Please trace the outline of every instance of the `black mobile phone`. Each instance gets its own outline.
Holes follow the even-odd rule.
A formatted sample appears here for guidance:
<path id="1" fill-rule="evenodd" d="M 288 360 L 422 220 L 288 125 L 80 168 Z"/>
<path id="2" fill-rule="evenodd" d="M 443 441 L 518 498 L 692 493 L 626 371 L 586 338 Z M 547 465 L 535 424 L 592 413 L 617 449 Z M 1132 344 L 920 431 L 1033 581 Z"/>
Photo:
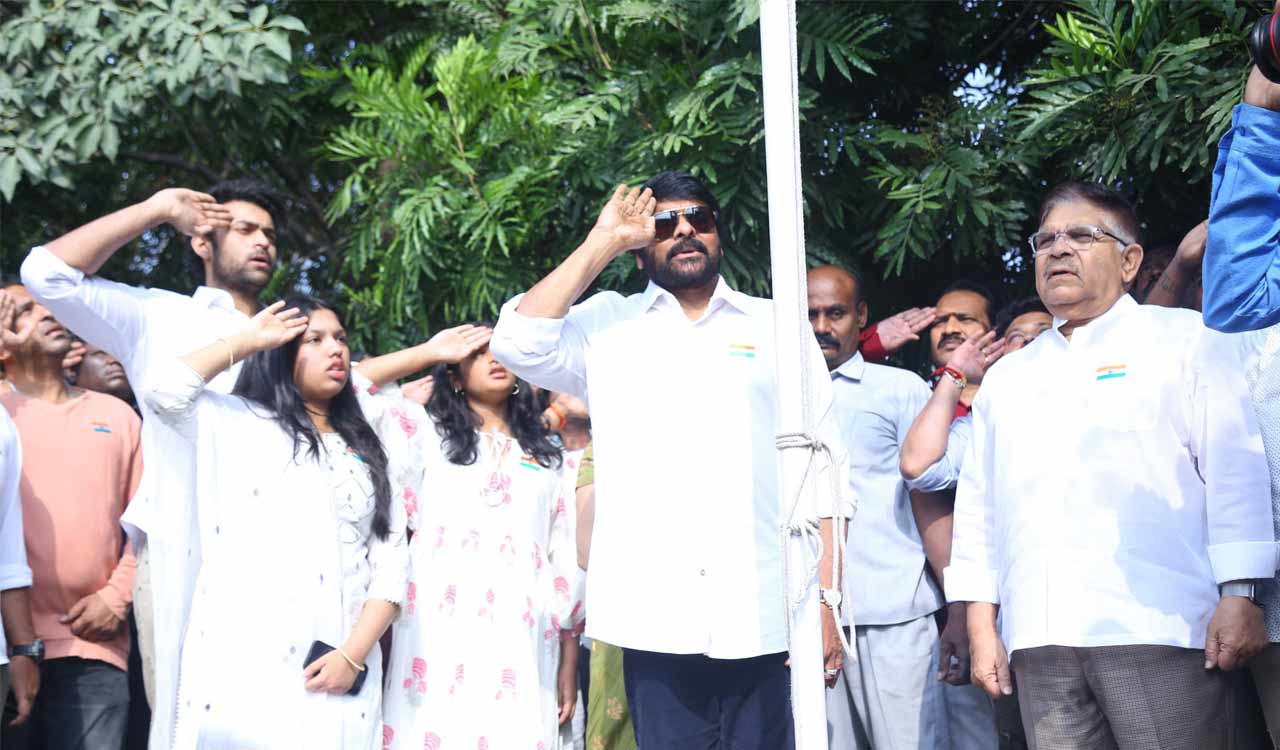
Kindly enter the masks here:
<path id="1" fill-rule="evenodd" d="M 335 650 L 335 648 L 321 641 L 317 640 L 312 644 L 304 661 L 303 665 L 304 669 L 316 660 L 328 653 Z M 358 672 L 351 688 L 347 691 L 347 695 L 357 695 L 360 691 L 365 681 L 367 674 L 367 669 Z"/>

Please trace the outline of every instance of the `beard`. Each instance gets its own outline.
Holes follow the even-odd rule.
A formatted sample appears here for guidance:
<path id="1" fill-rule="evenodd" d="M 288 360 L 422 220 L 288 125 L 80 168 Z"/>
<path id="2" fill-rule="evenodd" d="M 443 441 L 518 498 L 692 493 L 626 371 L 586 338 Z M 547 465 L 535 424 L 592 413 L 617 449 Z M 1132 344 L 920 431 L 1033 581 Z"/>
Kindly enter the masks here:
<path id="1" fill-rule="evenodd" d="M 265 270 L 261 270 L 250 265 L 247 258 L 239 264 L 233 263 L 221 249 L 219 245 L 213 245 L 212 280 L 217 288 L 236 291 L 254 296 L 258 295 L 270 281 L 275 264 Z"/>
<path id="2" fill-rule="evenodd" d="M 720 254 L 711 254 L 706 246 L 696 238 L 686 237 L 673 246 L 668 254 L 666 263 L 658 263 L 654 249 L 645 250 L 645 267 L 651 280 L 658 286 L 669 291 L 677 291 L 707 285 L 719 275 Z M 696 256 L 689 260 L 682 260 L 677 264 L 672 262 L 672 256 L 687 250 L 693 250 L 703 255 L 702 263 L 697 262 Z"/>

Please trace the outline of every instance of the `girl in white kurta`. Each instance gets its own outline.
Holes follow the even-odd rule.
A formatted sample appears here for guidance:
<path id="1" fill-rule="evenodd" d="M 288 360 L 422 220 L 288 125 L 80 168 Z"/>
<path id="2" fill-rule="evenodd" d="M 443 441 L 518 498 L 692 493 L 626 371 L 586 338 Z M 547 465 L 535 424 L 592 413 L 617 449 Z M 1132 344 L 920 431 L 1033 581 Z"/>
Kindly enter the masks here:
<path id="1" fill-rule="evenodd" d="M 156 413 L 196 446 L 198 481 L 195 512 L 203 555 L 182 649 L 174 748 L 374 748 L 381 748 L 381 656 L 378 644 L 406 591 L 408 569 L 403 496 L 419 490 L 420 475 L 412 466 L 389 460 L 378 432 L 398 442 L 403 431 L 376 396 L 356 395 L 350 383 L 349 352 L 337 315 L 313 300 L 300 300 L 296 310 L 280 312 L 280 303 L 263 311 L 243 333 L 191 354 L 156 375 L 143 393 Z M 232 396 L 204 391 L 204 384 L 233 360 L 249 356 Z M 304 669 L 304 660 L 317 640 L 335 648 Z M 346 694 L 360 671 L 367 672 L 361 691 Z"/>
<path id="2" fill-rule="evenodd" d="M 577 455 L 564 456 L 540 421 L 534 395 L 489 354 L 486 347 L 454 367 L 435 369 L 435 387 L 426 411 L 409 411 L 412 429 L 424 438 L 426 492 L 408 507 L 412 572 L 403 612 L 395 626 L 384 705 L 384 746 L 398 750 L 548 750 L 571 747 L 568 731 L 576 697 L 576 632 L 584 618 L 582 578 L 575 562 L 574 501 Z"/>

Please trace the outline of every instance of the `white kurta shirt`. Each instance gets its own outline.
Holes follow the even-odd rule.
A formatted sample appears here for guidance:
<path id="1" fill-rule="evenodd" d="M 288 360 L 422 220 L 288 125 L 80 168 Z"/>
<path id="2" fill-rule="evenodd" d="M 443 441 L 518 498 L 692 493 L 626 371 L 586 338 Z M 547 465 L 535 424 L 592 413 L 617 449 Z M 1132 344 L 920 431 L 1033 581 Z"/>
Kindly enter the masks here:
<path id="1" fill-rule="evenodd" d="M 150 385 L 152 374 L 180 356 L 244 329 L 250 319 L 236 309 L 228 292 L 201 286 L 191 297 L 163 290 L 139 288 L 84 275 L 40 246 L 33 249 L 21 268 L 22 283 L 60 322 L 83 339 L 104 349 L 122 363 L 134 392 L 142 395 Z M 157 704 L 152 707 L 151 743 L 155 747 L 166 747 L 170 744 L 182 627 L 187 618 L 200 557 L 199 538 L 193 531 L 194 455 L 190 445 L 154 414 L 143 398 L 138 400 L 143 417 L 141 441 L 146 464 L 137 492 L 122 521 L 158 538 L 148 544 L 154 600 L 155 672 Z M 240 362 L 209 383 L 211 392 L 230 393 L 239 372 Z"/>
<path id="2" fill-rule="evenodd" d="M 21 444 L 15 426 L 6 409 L 0 407 L 0 592 L 32 586 L 32 574 L 27 562 L 19 489 L 21 477 Z M 0 613 L 0 666 L 8 663 L 8 645 L 4 634 L 2 613 Z"/>
<path id="3" fill-rule="evenodd" d="M 389 534 L 381 540 L 372 534 L 375 494 L 366 466 L 338 435 L 325 435 L 317 457 L 310 456 L 305 445 L 296 453 L 291 439 L 266 411 L 236 396 L 205 392 L 202 378 L 176 359 L 153 373 L 153 385 L 138 395 L 155 413 L 196 449 L 195 514 L 203 553 L 181 655 L 174 747 L 179 749 L 238 750 L 245 748 L 352 749 L 381 747 L 381 650 L 376 644 L 364 661 L 369 673 L 361 691 L 355 696 L 308 692 L 303 688 L 303 663 L 314 641 L 340 647 L 354 627 L 368 598 L 399 603 L 405 598 L 409 573 L 404 490 L 420 490 L 421 471 L 391 459 L 388 468 L 391 491 Z M 388 433 L 385 416 L 364 408 L 379 436 Z"/>
<path id="4" fill-rule="evenodd" d="M 899 624 L 936 612 L 945 600 L 928 572 L 924 547 L 913 516 L 908 490 L 899 470 L 901 445 L 916 416 L 930 397 L 929 388 L 919 376 L 899 368 L 866 363 L 859 352 L 831 373 L 836 419 L 846 446 L 853 446 L 849 454 L 851 490 L 860 501 L 858 511 L 850 525 L 846 571 L 854 621 L 858 626 Z"/>
<path id="5" fill-rule="evenodd" d="M 1222 336 L 1207 329 L 1194 311 L 1139 305 L 1125 295 L 1107 313 L 1065 338 L 1058 330 L 1062 320 L 1022 350 L 1004 357 L 987 375 L 974 404 L 974 435 L 957 490 L 953 551 L 945 582 L 949 600 L 1000 603 L 1003 638 L 1010 651 L 1046 645 L 1085 647 L 1146 644 L 1201 648 L 1219 598 L 1217 583 L 1273 576 L 1277 563 L 1265 458 L 1238 357 Z"/>
<path id="6" fill-rule="evenodd" d="M 643 294 L 600 293 L 573 307 L 565 319 L 530 318 L 515 311 L 519 297 L 505 305 L 489 347 L 506 366 L 529 382 L 587 400 L 591 412 L 596 466 L 596 506 L 588 584 L 591 611 L 587 636 L 629 648 L 668 653 L 705 654 L 718 658 L 745 658 L 786 650 L 777 465 L 772 301 L 742 295 L 720 281 L 703 317 L 691 322 L 670 293 L 651 283 Z M 819 414 L 819 436 L 836 451 L 838 472 L 845 471 L 845 451 L 831 412 L 831 385 L 816 341 L 808 342 Z M 806 516 L 832 516 L 830 509 L 813 507 Z M 824 466 L 817 487 L 832 486 Z"/>

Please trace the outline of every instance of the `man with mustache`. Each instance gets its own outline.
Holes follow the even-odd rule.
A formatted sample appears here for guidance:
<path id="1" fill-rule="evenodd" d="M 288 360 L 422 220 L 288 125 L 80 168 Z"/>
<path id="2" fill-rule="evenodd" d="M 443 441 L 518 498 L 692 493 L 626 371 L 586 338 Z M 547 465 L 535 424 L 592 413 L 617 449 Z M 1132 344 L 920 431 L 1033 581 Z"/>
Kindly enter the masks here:
<path id="1" fill-rule="evenodd" d="M 61 364 L 72 343 L 70 333 L 20 285 L 10 285 L 0 292 L 0 326 L 7 330 L 0 351 L 13 390 L 0 396 L 17 429 L 22 451 L 20 490 L 25 546 L 32 577 L 30 602 L 35 641 L 9 644 L 11 658 L 32 661 L 39 669 L 39 689 L 33 706 L 23 706 L 19 694 L 6 706 L 0 740 L 3 747 L 65 749 L 121 746 L 126 726 L 129 698 L 127 666 L 131 638 L 126 624 L 136 566 L 131 546 L 125 540 L 119 522 L 138 484 L 141 471 L 140 422 L 136 414 L 118 399 L 66 385 Z"/>
<path id="2" fill-rule="evenodd" d="M 941 639 L 935 616 L 945 603 L 939 587 L 947 551 L 932 538 L 925 538 L 909 520 L 914 502 L 899 472 L 899 451 L 910 425 L 931 395 L 925 382 L 909 371 L 867 363 L 857 347 L 868 312 L 861 275 L 827 265 L 808 272 L 808 300 L 810 323 L 830 369 L 836 416 L 846 444 L 859 446 L 851 455 L 851 487 L 860 506 L 851 527 L 846 572 L 855 628 L 851 635 L 859 659 L 845 663 L 835 689 L 828 693 L 827 710 L 830 744 L 833 750 L 896 748 L 995 748 L 996 740 L 992 716 L 987 702 L 985 743 L 965 741 L 966 734 L 951 735 L 946 682 L 968 683 L 967 648 L 963 614 L 946 619 L 949 632 Z M 959 647 L 943 649 L 943 643 Z"/>
<path id="3" fill-rule="evenodd" d="M 134 387 L 144 387 L 150 370 L 194 348 L 240 331 L 260 308 L 258 296 L 271 278 L 277 259 L 277 229 L 284 217 L 278 199 L 268 186 L 250 178 L 219 183 L 203 193 L 181 188 L 163 189 L 147 200 L 98 219 L 31 251 L 21 269 L 23 282 L 33 297 L 80 337 L 117 358 Z M 199 550 L 166 542 L 170 539 L 186 539 L 193 520 L 189 512 L 195 469 L 188 444 L 145 410 L 142 443 L 149 467 L 125 521 L 148 536 L 135 537 L 141 547 L 135 612 L 147 686 L 153 704 L 152 743 L 161 748 L 169 746 L 174 707 L 168 698 L 176 694 L 177 658 L 181 641 L 180 623 L 184 621 L 199 560 Z M 94 275 L 122 246 L 165 223 L 189 238 L 189 248 L 201 264 L 205 283 L 189 296 L 159 289 L 129 287 Z M 239 372 L 238 363 L 209 383 L 215 391 L 229 393 Z"/>
<path id="4" fill-rule="evenodd" d="M 948 600 L 967 602 L 973 678 L 992 696 L 1011 694 L 1010 663 L 1016 676 L 1023 722 L 1032 747 L 1044 750 L 1160 747 L 1164 750 L 1226 750 L 1230 734 L 1230 671 L 1242 665 L 1266 644 L 1262 610 L 1255 602 L 1255 582 L 1273 577 L 1277 561 L 1263 451 L 1238 360 L 1231 346 L 1190 311 L 1138 304 L 1124 292 L 1142 262 L 1138 219 L 1126 199 L 1098 184 L 1069 183 L 1053 189 L 1043 202 L 1038 230 L 1030 239 L 1038 294 L 1054 317 L 1054 327 L 988 372 L 973 409 L 973 436 L 957 490 L 953 551 L 945 582 Z"/>
<path id="5" fill-rule="evenodd" d="M 618 187 L 583 244 L 535 287 L 505 305 L 489 346 L 506 366 L 529 382 L 585 400 L 592 416 L 597 495 L 587 584 L 593 594 L 586 635 L 624 648 L 624 682 L 639 746 L 648 750 L 682 750 L 688 747 L 781 750 L 795 746 L 790 705 L 780 528 L 791 521 L 780 517 L 777 475 L 772 303 L 736 292 L 718 274 L 723 255 L 720 204 L 698 177 L 669 171 L 650 179 L 641 189 Z M 831 413 L 831 385 L 815 342 L 809 350 L 818 435 L 831 450 L 832 463 L 819 456 L 815 469 L 818 505 L 797 511 L 818 524 L 829 554 L 836 498 L 826 497 L 831 486 L 846 487 L 844 447 Z M 614 258 L 629 251 L 651 280 L 645 292 L 629 296 L 604 291 L 570 307 Z M 842 660 L 839 634 L 831 608 L 821 604 L 828 687 L 834 684 Z M 835 587 L 829 558 L 819 568 L 822 588 Z"/>

